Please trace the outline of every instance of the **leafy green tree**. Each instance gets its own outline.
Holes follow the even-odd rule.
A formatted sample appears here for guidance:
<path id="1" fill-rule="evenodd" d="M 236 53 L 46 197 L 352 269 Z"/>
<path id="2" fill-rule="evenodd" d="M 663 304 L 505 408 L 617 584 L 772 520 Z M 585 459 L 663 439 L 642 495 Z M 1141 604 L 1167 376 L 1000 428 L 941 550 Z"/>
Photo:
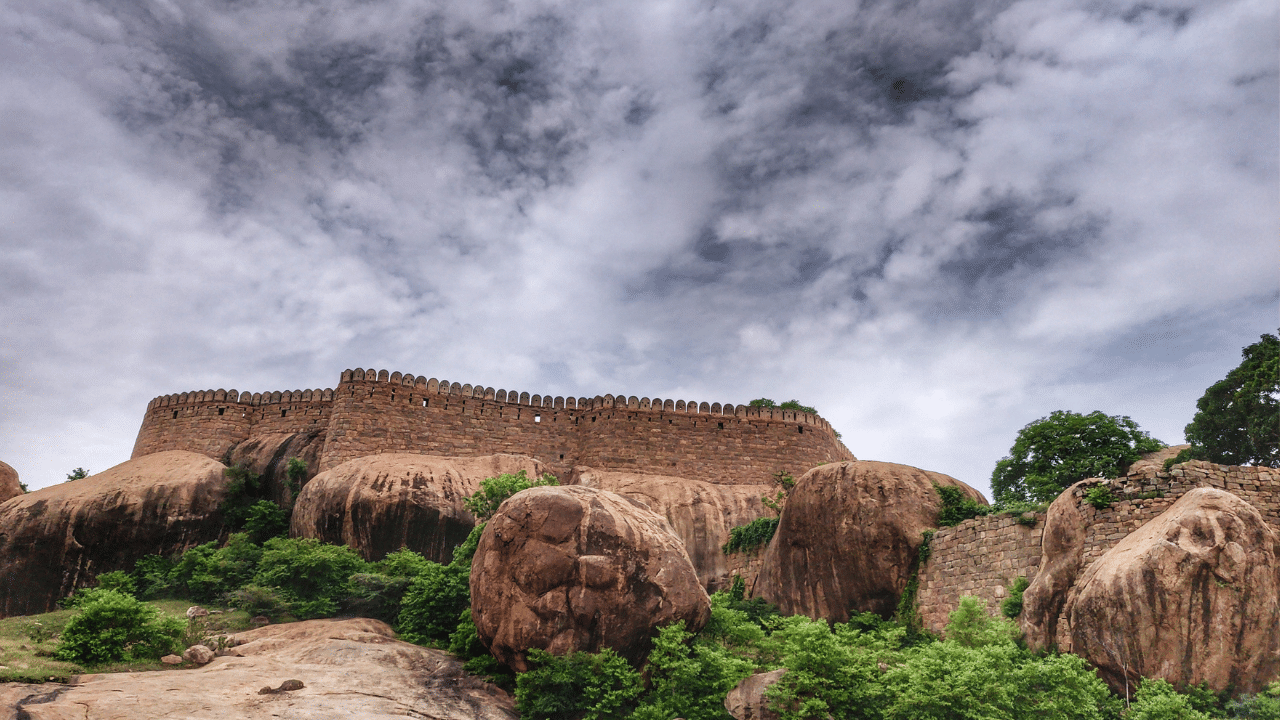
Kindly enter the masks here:
<path id="1" fill-rule="evenodd" d="M 293 614 L 301 619 L 330 616 L 337 610 L 339 600 L 355 594 L 355 588 L 350 580 L 351 576 L 368 569 L 364 560 L 350 548 L 346 546 L 324 544 L 314 539 L 272 538 L 264 544 L 253 582 L 259 586 L 280 588 L 281 595 L 290 601 Z"/>
<path id="2" fill-rule="evenodd" d="M 177 618 L 159 616 L 156 609 L 128 595 L 112 590 L 99 590 L 65 626 L 54 655 L 56 659 L 92 666 L 127 660 L 155 659 L 175 651 L 185 629 L 185 623 Z"/>
<path id="3" fill-rule="evenodd" d="M 413 579 L 403 598 L 397 622 L 397 630 L 403 640 L 414 643 L 428 645 L 444 645 L 457 628 L 463 612 L 470 609 L 469 580 L 469 565 L 431 563 Z"/>
<path id="4" fill-rule="evenodd" d="M 274 502 L 269 500 L 259 500 L 249 507 L 245 515 L 244 530 L 254 543 L 262 543 L 271 538 L 287 536 L 289 528 L 290 518 L 289 513 Z"/>
<path id="5" fill-rule="evenodd" d="M 519 675 L 516 684 L 516 708 L 523 720 L 619 720 L 630 717 L 643 690 L 642 677 L 619 655 L 607 648 L 596 654 L 576 652 L 564 657 L 559 657 L 535 648 L 528 651 L 529 670 Z"/>
<path id="6" fill-rule="evenodd" d="M 67 481 L 74 481 L 88 477 L 90 473 L 85 469 L 77 466 L 71 473 L 67 474 Z"/>
<path id="7" fill-rule="evenodd" d="M 788 672 L 764 693 L 770 705 L 785 720 L 836 717 L 851 720 L 876 720 L 886 698 L 876 654 L 849 642 L 857 633 L 835 631 L 824 621 L 813 621 L 801 615 L 778 619 L 774 632 L 763 644 L 769 653 L 776 656 Z"/>
<path id="8" fill-rule="evenodd" d="M 780 409 L 801 412 L 806 412 L 812 414 L 817 414 L 816 409 L 810 406 L 803 405 L 794 399 L 786 401 L 780 404 L 768 398 L 759 398 L 749 402 L 749 406 L 756 407 L 772 408 L 776 407 Z"/>
<path id="9" fill-rule="evenodd" d="M 1180 454 L 1175 460 L 1201 459 L 1222 464 L 1280 467 L 1280 337 L 1264 333 L 1259 341 L 1242 350 L 1243 359 L 1240 365 L 1229 372 L 1225 378 L 1207 389 L 1197 403 L 1197 411 L 1191 423 L 1186 426 L 1183 434 L 1193 447 Z"/>
<path id="10" fill-rule="evenodd" d="M 690 720 L 732 720 L 722 703 L 728 692 L 753 671 L 752 663 L 713 643 L 692 643 L 695 635 L 685 630 L 682 621 L 660 629 L 648 658 L 646 670 L 650 687 L 644 701 L 633 717 L 639 720 L 668 720 L 677 716 Z"/>
<path id="11" fill-rule="evenodd" d="M 1010 621 L 989 615 L 980 599 L 967 596 L 960 599 L 956 610 L 951 612 L 948 617 L 949 621 L 944 631 L 945 639 L 966 647 L 979 647 L 1002 644 L 1012 644 L 1019 634 L 1017 626 Z"/>
<path id="12" fill-rule="evenodd" d="M 479 491 L 468 498 L 464 502 L 466 508 L 481 521 L 487 521 L 497 510 L 503 501 L 520 491 L 533 487 L 559 485 L 554 475 L 545 472 L 538 480 L 529 480 L 526 471 L 522 470 L 514 474 L 505 473 L 493 478 L 487 478 L 481 482 Z"/>
<path id="13" fill-rule="evenodd" d="M 1124 716 L 1126 720 L 1211 720 L 1208 715 L 1194 708 L 1192 701 L 1188 696 L 1178 693 L 1167 681 L 1160 679 L 1146 678 L 1141 683 L 1134 697 L 1134 701 Z"/>
<path id="14" fill-rule="evenodd" d="M 1164 444 L 1151 437 L 1127 416 L 1108 416 L 1099 411 L 1084 415 L 1068 411 L 1054 411 L 1049 416 L 1030 423 L 1019 432 L 1009 456 L 997 462 L 991 481 L 993 493 L 999 503 L 1051 501 L 1074 482 L 1091 477 L 1117 477 L 1144 453 L 1160 449 Z"/>
<path id="15" fill-rule="evenodd" d="M 291 495 L 291 498 L 295 498 L 300 491 L 308 470 L 306 462 L 296 457 L 292 457 L 288 459 L 286 470 L 286 475 Z"/>

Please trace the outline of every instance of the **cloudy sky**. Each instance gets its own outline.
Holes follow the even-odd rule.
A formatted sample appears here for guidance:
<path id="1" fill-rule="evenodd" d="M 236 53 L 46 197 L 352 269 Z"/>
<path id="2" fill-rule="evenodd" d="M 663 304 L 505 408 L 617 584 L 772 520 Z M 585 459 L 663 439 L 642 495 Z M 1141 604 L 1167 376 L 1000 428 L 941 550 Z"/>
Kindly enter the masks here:
<path id="1" fill-rule="evenodd" d="M 760 396 L 815 405 L 859 458 L 900 462 L 950 474 L 983 489 L 1020 427 L 1057 409 L 1130 415 L 1160 440 L 1177 443 L 1202 391 L 1239 362 L 1240 349 L 1278 326 L 1280 47 L 1275 0 L 1192 3 L 1067 0 L 996 1 L 436 2 L 429 0 L 0 0 L 0 454 L 33 489 L 58 482 L 76 465 L 99 471 L 127 459 L 148 400 L 160 394 L 213 387 L 256 391 L 335 386 L 343 368 L 373 367 L 532 392 L 585 396 L 605 393 L 743 403 Z"/>

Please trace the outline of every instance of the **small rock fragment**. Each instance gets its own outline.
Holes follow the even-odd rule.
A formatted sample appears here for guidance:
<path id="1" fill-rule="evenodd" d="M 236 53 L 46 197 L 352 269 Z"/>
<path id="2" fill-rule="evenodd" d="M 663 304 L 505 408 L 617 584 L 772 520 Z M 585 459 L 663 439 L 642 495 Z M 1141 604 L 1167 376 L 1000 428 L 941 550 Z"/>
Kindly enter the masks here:
<path id="1" fill-rule="evenodd" d="M 179 665 L 183 663 L 183 658 L 177 655 L 170 654 L 165 656 L 161 658 L 161 662 L 167 665 Z"/>
<path id="2" fill-rule="evenodd" d="M 300 690 L 306 687 L 302 681 L 295 679 L 290 679 L 283 682 L 278 688 L 264 687 L 257 693 L 261 695 Z"/>
<path id="3" fill-rule="evenodd" d="M 207 616 L 211 613 L 206 609 L 199 606 L 191 606 L 186 612 L 186 617 L 189 619 L 193 619 L 197 617 L 202 617 Z"/>
<path id="4" fill-rule="evenodd" d="M 215 653 L 209 648 L 200 644 L 189 647 L 183 654 L 182 659 L 198 665 L 202 665 L 206 664 L 214 659 Z"/>

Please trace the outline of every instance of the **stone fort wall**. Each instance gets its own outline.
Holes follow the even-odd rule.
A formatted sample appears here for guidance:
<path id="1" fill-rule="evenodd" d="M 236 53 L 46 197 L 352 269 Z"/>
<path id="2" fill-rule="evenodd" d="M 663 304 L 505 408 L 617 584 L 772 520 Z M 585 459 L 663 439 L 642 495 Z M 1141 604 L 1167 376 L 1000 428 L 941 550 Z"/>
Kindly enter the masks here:
<path id="1" fill-rule="evenodd" d="M 150 401 L 132 457 L 168 450 L 189 450 L 222 460 L 238 442 L 273 433 L 322 432 L 324 439 L 320 471 L 360 456 L 386 452 L 473 456 L 507 452 L 529 455 L 542 461 L 554 474 L 565 475 L 574 465 L 681 476 L 717 483 L 773 483 L 772 474 L 781 470 L 798 475 L 820 463 L 855 459 L 824 419 L 809 413 L 741 405 L 607 395 L 592 398 L 554 397 L 358 368 L 344 371 L 336 389 L 253 393 L 216 390 L 162 396 Z"/>
<path id="2" fill-rule="evenodd" d="M 999 604 L 1007 595 L 1007 589 L 1019 574 L 1033 581 L 1040 563 L 1044 513 L 1036 513 L 1034 528 L 1018 524 L 1013 516 L 998 515 L 975 518 L 952 527 L 939 529 L 932 539 L 930 558 L 921 566 L 918 607 L 926 628 L 940 632 L 961 596 L 975 596 L 986 602 L 991 613 L 999 613 Z M 1127 535 L 1165 511 L 1185 493 L 1197 487 L 1213 487 L 1233 493 L 1254 506 L 1272 526 L 1280 530 L 1280 469 L 1226 466 L 1193 460 L 1165 471 L 1152 463 L 1143 463 L 1124 478 L 1097 482 L 1107 484 L 1118 499 L 1110 508 L 1098 509 L 1083 501 L 1087 486 L 1077 486 L 1073 492 L 1087 527 L 1081 573 Z"/>

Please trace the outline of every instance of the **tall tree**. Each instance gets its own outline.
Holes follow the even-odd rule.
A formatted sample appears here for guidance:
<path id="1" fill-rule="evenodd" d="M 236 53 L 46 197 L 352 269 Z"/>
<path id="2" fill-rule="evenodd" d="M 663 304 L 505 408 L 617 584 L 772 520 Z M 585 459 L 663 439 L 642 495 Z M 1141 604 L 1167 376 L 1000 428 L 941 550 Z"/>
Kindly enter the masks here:
<path id="1" fill-rule="evenodd" d="M 1202 459 L 1222 464 L 1280 467 L 1280 337 L 1264 333 L 1260 340 L 1242 350 L 1243 361 L 1223 379 L 1211 386 L 1197 402 L 1197 411 L 1191 423 L 1185 427 L 1184 434 L 1193 447 L 1178 456 L 1177 460 Z"/>

